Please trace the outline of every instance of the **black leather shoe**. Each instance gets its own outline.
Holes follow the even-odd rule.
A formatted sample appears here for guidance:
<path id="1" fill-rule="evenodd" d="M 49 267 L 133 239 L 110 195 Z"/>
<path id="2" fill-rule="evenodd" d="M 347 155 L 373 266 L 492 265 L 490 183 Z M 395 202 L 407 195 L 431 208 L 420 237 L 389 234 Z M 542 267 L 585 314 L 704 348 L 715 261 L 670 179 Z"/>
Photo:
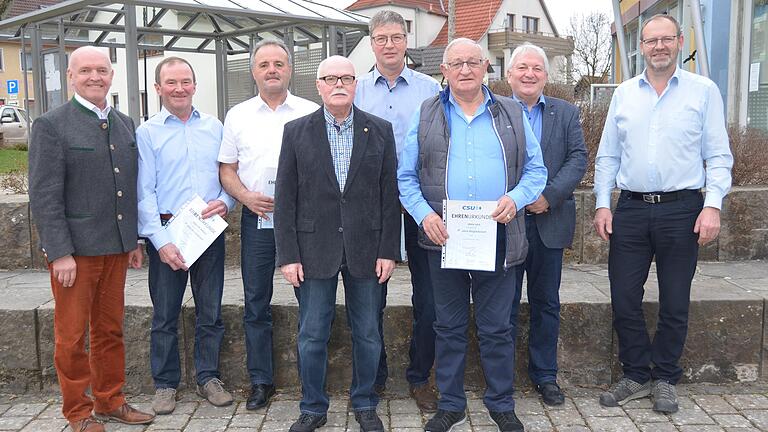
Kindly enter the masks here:
<path id="1" fill-rule="evenodd" d="M 266 406 L 271 398 L 275 393 L 275 386 L 271 384 L 257 384 L 252 386 L 251 391 L 246 403 L 246 410 L 256 410 Z"/>
<path id="2" fill-rule="evenodd" d="M 541 394 L 542 400 L 546 405 L 553 406 L 558 406 L 564 404 L 564 395 L 556 382 L 547 382 L 540 384 L 536 385 L 536 391 Z"/>

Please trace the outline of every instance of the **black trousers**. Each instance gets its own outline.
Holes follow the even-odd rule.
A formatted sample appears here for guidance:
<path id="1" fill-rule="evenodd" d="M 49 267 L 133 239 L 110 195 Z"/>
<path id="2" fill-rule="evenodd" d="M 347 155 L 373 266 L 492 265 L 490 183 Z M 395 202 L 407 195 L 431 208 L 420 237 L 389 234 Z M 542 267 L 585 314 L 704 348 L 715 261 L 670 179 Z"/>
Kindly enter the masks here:
<path id="1" fill-rule="evenodd" d="M 663 379 L 675 385 L 683 373 L 679 363 L 687 333 L 691 281 L 695 271 L 698 252 L 698 235 L 693 232 L 695 222 L 703 206 L 703 197 L 699 191 L 685 191 L 677 201 L 653 204 L 629 198 L 628 192 L 622 191 L 613 218 L 613 233 L 610 238 L 609 265 L 609 275 L 614 327 L 619 337 L 619 356 L 625 376 L 639 383 L 644 383 L 651 379 Z M 650 340 L 642 307 L 644 288 L 651 262 L 655 257 L 659 289 L 659 318 L 653 341 Z"/>

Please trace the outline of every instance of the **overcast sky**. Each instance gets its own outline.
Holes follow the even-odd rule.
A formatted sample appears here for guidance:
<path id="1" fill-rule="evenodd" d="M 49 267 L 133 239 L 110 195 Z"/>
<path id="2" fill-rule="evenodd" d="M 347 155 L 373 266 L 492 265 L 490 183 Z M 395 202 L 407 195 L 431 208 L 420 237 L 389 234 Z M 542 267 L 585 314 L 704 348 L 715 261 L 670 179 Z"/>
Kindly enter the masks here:
<path id="1" fill-rule="evenodd" d="M 545 0 L 546 4 L 558 30 L 563 35 L 568 28 L 570 17 L 574 14 L 587 14 L 593 11 L 602 11 L 609 15 L 611 22 L 613 21 L 612 4 L 612 0 Z M 344 8 L 353 3 L 355 0 L 313 0 L 337 7 Z"/>

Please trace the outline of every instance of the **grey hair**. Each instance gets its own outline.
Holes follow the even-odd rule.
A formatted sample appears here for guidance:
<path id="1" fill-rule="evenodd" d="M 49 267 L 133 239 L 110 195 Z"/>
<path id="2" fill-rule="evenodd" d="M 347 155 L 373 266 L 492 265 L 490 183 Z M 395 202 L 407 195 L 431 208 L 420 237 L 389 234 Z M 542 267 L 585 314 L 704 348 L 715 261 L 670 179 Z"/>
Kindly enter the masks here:
<path id="1" fill-rule="evenodd" d="M 482 54 L 482 49 L 481 45 L 474 41 L 470 39 L 466 38 L 457 38 L 450 42 L 446 47 L 443 54 L 442 63 L 447 63 L 448 59 L 448 53 L 450 49 L 452 49 L 455 45 L 464 44 L 471 45 L 477 47 Z"/>
<path id="2" fill-rule="evenodd" d="M 338 55 L 334 55 L 322 60 L 318 66 L 316 77 L 319 79 L 321 78 L 321 71 L 329 61 L 343 60 L 353 66 L 353 74 L 357 72 L 354 72 L 354 64 L 346 57 L 345 57 Z"/>
<path id="3" fill-rule="evenodd" d="M 643 39 L 643 32 L 645 28 L 650 22 L 655 21 L 660 19 L 664 19 L 671 22 L 675 26 L 676 32 L 675 36 L 680 36 L 681 32 L 680 24 L 678 22 L 674 17 L 668 14 L 663 13 L 654 15 L 645 21 L 641 29 L 640 36 Z"/>
<path id="4" fill-rule="evenodd" d="M 369 22 L 369 33 L 372 37 L 375 29 L 381 26 L 389 24 L 397 24 L 401 26 L 404 34 L 407 33 L 406 23 L 403 17 L 398 13 L 394 11 L 390 10 L 381 10 L 372 17 Z"/>
<path id="5" fill-rule="evenodd" d="M 292 56 L 290 51 L 286 44 L 282 41 L 277 39 L 263 39 L 254 45 L 251 55 L 250 64 L 251 70 L 253 70 L 255 57 L 258 51 L 262 48 L 266 46 L 276 46 L 282 48 L 285 52 L 287 56 L 289 65 L 293 64 L 292 63 Z"/>
<path id="6" fill-rule="evenodd" d="M 549 63 L 546 54 L 543 49 L 536 45 L 527 42 L 517 47 L 512 53 L 510 60 L 506 68 L 511 70 L 518 56 L 528 53 L 534 53 L 539 55 L 543 59 L 544 67 L 545 71 L 549 74 Z"/>

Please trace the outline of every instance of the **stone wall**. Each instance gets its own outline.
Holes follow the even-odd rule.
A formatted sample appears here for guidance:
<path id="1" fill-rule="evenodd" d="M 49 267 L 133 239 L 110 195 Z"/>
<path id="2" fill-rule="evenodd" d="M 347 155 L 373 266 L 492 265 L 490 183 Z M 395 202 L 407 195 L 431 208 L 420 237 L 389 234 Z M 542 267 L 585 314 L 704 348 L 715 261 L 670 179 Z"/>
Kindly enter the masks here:
<path id="1" fill-rule="evenodd" d="M 768 209 L 768 187 L 760 186 L 736 187 L 727 197 L 723 205 L 721 234 L 718 239 L 700 250 L 700 261 L 730 261 L 763 259 L 768 257 Z M 29 210 L 27 195 L 0 195 L 0 236 L 3 240 L 3 246 L 0 250 L 0 269 L 45 268 L 45 261 L 38 247 L 39 241 L 33 218 Z M 576 191 L 575 197 L 577 208 L 577 227 L 573 247 L 566 251 L 566 263 L 607 263 L 608 244 L 596 236 L 592 223 L 595 201 L 591 190 Z M 239 266 L 240 246 L 240 204 L 227 217 L 230 226 L 226 232 L 227 244 L 227 265 L 233 267 Z"/>

